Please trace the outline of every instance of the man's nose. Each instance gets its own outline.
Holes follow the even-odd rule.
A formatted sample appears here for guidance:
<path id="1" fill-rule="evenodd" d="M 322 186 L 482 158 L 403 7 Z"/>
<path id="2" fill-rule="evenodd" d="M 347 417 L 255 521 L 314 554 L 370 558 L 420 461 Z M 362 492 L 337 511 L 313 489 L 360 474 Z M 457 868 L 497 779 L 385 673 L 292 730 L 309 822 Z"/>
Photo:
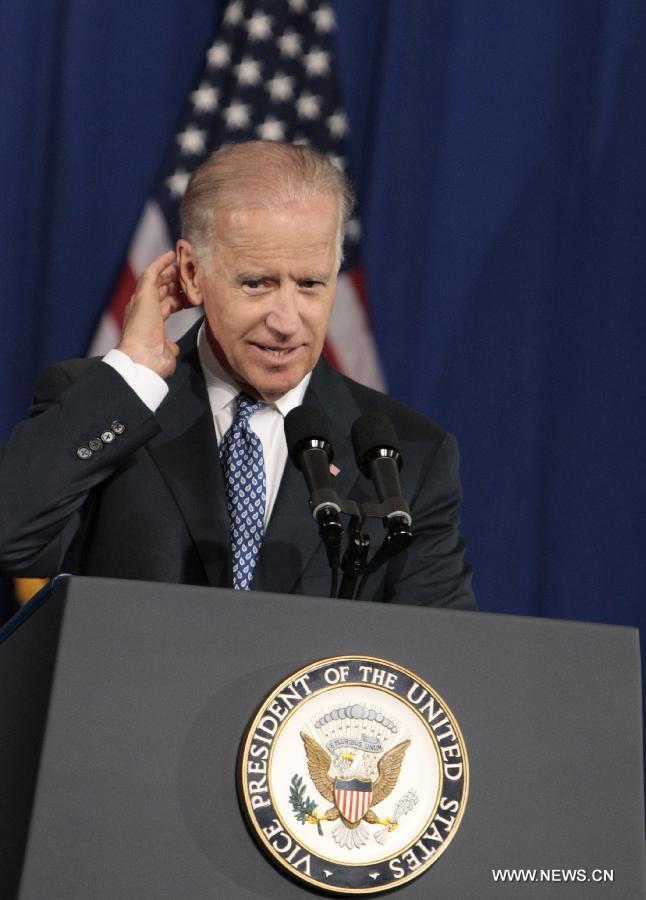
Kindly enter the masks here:
<path id="1" fill-rule="evenodd" d="M 265 321 L 268 328 L 283 335 L 290 335 L 296 332 L 300 323 L 300 315 L 298 309 L 297 285 L 288 283 L 281 286 L 273 295 L 273 302 Z"/>

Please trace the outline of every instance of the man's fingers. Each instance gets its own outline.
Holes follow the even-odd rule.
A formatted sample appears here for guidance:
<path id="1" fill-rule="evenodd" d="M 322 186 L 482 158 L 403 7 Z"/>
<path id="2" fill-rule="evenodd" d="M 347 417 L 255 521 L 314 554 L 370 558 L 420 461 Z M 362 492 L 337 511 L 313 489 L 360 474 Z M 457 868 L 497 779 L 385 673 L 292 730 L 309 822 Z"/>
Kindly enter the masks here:
<path id="1" fill-rule="evenodd" d="M 168 296 L 161 302 L 160 307 L 162 318 L 165 321 L 174 313 L 182 309 L 184 305 L 181 298 L 177 296 Z"/>
<path id="2" fill-rule="evenodd" d="M 185 301 L 178 278 L 178 269 L 174 251 L 168 251 L 151 263 L 139 278 L 135 291 L 126 308 L 121 339 L 119 347 L 135 361 L 151 368 L 164 378 L 173 373 L 179 348 L 175 343 L 167 340 L 164 324 L 170 316 L 184 307 Z"/>
<path id="3" fill-rule="evenodd" d="M 157 258 L 144 270 L 137 281 L 136 294 L 142 294 L 150 299 L 154 296 L 153 292 L 158 291 L 161 285 L 177 279 L 177 272 L 176 259 L 174 251 L 170 251 Z"/>
<path id="4" fill-rule="evenodd" d="M 180 284 L 178 283 L 174 285 L 165 286 L 160 289 L 160 300 L 164 301 L 171 297 L 178 302 L 170 312 L 174 312 L 183 309 L 193 308 L 194 304 L 192 304 L 190 300 L 183 290 Z"/>
<path id="5" fill-rule="evenodd" d="M 175 254 L 174 250 L 170 250 L 165 253 L 153 261 L 144 271 L 141 276 L 141 280 L 150 281 L 155 281 L 167 270 L 175 265 Z"/>
<path id="6" fill-rule="evenodd" d="M 178 268 L 177 263 L 173 262 L 167 266 L 159 273 L 158 280 L 161 284 L 171 281 L 176 281 L 178 277 Z"/>
<path id="7" fill-rule="evenodd" d="M 181 286 L 177 280 L 173 280 L 175 281 L 170 281 L 166 284 L 162 285 L 159 292 L 164 291 L 166 295 L 177 296 L 181 291 Z"/>
<path id="8" fill-rule="evenodd" d="M 137 308 L 148 309 L 151 313 L 153 308 L 170 295 L 177 296 L 181 289 L 178 279 L 178 269 L 175 259 L 175 251 L 169 251 L 152 262 L 139 278 L 135 291 L 128 305 L 129 312 L 133 314 Z"/>

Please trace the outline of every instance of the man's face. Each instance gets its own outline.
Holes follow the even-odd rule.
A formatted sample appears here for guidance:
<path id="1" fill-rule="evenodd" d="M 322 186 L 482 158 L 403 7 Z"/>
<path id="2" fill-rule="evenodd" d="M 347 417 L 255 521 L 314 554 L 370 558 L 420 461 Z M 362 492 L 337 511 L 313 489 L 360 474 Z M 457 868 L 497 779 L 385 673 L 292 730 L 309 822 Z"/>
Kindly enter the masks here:
<path id="1" fill-rule="evenodd" d="M 211 259 L 201 268 L 199 280 L 210 344 L 224 368 L 253 395 L 267 402 L 273 402 L 299 383 L 315 365 L 321 353 L 333 305 L 338 265 L 337 251 L 337 200 L 331 193 L 322 193 L 299 203 L 266 208 L 241 208 L 225 210 L 218 216 Z"/>

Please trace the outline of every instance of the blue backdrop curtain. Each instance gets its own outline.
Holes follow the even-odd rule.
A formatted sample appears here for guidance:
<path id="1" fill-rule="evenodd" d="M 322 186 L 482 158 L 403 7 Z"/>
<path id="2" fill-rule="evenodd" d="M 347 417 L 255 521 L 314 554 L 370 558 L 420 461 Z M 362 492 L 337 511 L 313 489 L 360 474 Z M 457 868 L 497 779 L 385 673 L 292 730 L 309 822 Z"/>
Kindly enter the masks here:
<path id="1" fill-rule="evenodd" d="M 460 440 L 465 491 L 463 522 L 483 610 L 642 625 L 646 623 L 645 584 L 646 303 L 646 5 L 636 0 L 336 0 L 341 83 L 350 119 L 352 169 L 363 208 L 365 261 L 373 321 L 391 393 L 442 421 Z M 222 4 L 206 0 L 159 3 L 155 0 L 2 0 L 0 31 L 1 406 L 0 439 L 23 416 L 38 369 L 60 357 L 83 355 L 119 268 L 140 208 L 155 178 L 169 135 L 222 11 Z"/>

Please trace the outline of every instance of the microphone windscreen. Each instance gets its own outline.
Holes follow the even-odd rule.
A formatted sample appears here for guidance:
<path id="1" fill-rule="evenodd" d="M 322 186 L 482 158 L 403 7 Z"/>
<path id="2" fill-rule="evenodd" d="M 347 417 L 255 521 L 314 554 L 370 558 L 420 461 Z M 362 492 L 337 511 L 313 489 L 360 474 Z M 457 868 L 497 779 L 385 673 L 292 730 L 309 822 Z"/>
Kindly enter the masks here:
<path id="1" fill-rule="evenodd" d="M 294 455 L 302 441 L 317 440 L 331 443 L 329 423 L 325 415 L 317 407 L 305 406 L 298 406 L 288 413 L 284 421 L 284 427 L 289 457 L 298 465 Z"/>
<path id="2" fill-rule="evenodd" d="M 393 426 L 387 416 L 380 412 L 370 412 L 361 416 L 352 424 L 351 437 L 357 464 L 361 469 L 365 455 L 376 449 L 389 449 L 399 451 L 399 442 Z"/>

